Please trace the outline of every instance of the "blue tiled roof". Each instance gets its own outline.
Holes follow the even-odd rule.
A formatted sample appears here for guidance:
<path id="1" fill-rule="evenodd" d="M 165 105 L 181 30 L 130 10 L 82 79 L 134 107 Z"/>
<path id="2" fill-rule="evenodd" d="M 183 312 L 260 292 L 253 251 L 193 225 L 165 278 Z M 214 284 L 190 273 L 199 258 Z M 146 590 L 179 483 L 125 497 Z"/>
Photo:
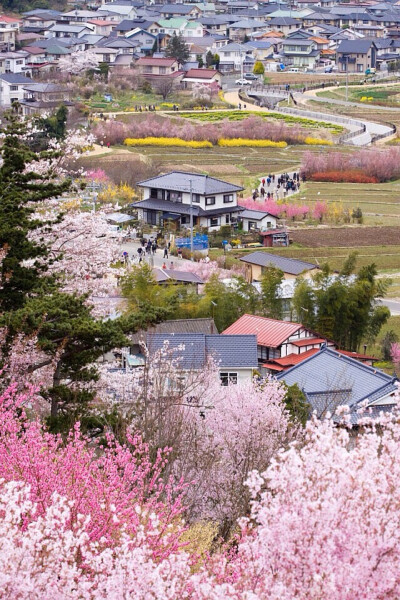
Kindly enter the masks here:
<path id="1" fill-rule="evenodd" d="M 338 352 L 330 348 L 324 347 L 318 352 L 302 362 L 278 375 L 276 379 L 284 381 L 288 385 L 297 384 L 306 394 L 312 406 L 319 411 L 328 394 L 334 395 L 337 400 L 336 404 L 347 404 L 355 410 L 357 405 L 367 399 L 371 402 L 375 401 L 397 390 L 396 379 L 377 369 Z"/>
<path id="2" fill-rule="evenodd" d="M 173 358 L 181 358 L 180 366 L 185 369 L 198 369 L 205 365 L 207 358 L 212 357 L 220 368 L 257 368 L 257 341 L 255 335 L 230 335 L 180 334 L 148 334 L 147 340 L 150 356 L 162 348 L 167 341 Z"/>

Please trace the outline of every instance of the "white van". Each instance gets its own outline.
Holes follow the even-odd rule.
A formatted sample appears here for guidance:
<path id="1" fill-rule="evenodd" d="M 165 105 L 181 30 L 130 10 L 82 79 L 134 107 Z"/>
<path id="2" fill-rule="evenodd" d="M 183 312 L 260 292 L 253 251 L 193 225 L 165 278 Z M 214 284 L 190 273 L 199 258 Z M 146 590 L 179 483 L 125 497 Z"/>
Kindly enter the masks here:
<path id="1" fill-rule="evenodd" d="M 300 71 L 300 69 L 298 68 L 293 68 L 295 67 L 291 68 L 287 71 L 290 73 L 299 73 Z"/>

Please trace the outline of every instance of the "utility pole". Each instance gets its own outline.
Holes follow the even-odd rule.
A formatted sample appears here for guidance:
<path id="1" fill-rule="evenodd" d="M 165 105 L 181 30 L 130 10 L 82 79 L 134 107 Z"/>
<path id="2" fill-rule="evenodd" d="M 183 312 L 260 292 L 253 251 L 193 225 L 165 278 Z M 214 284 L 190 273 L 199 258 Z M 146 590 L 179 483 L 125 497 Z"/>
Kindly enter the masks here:
<path id="1" fill-rule="evenodd" d="M 192 262 L 194 260 L 193 251 L 193 198 L 192 183 L 192 179 L 189 179 L 190 201 L 190 257 Z"/>
<path id="2" fill-rule="evenodd" d="M 240 57 L 241 73 L 241 77 L 242 81 L 244 77 L 243 69 L 244 59 L 242 59 L 242 54 L 243 56 L 242 50 L 240 47 Z"/>
<path id="3" fill-rule="evenodd" d="M 345 56 L 346 60 L 346 103 L 348 100 L 348 60 L 349 56 Z"/>

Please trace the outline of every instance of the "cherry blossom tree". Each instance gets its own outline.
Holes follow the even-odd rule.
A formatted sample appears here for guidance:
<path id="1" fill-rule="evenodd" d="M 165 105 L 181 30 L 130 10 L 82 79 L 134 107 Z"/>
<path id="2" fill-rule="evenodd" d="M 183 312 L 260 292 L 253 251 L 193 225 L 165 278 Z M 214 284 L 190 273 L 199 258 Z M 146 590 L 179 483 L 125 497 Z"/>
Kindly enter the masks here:
<path id="1" fill-rule="evenodd" d="M 48 203 L 46 212 L 41 211 L 37 216 L 43 221 L 43 226 L 33 232 L 31 237 L 35 240 L 45 244 L 49 250 L 49 254 L 46 258 L 49 264 L 48 273 L 54 273 L 61 277 L 63 291 L 70 293 L 88 294 L 88 302 L 94 306 L 96 316 L 107 316 L 115 310 L 115 298 L 120 296 L 117 289 L 117 277 L 122 275 L 123 270 L 111 267 L 121 258 L 121 252 L 118 242 L 113 236 L 106 220 L 106 213 L 102 212 L 91 213 L 72 210 L 65 212 L 61 222 L 57 217 L 59 211 L 63 209 L 63 204 L 58 200 L 56 203 Z"/>
<path id="2" fill-rule="evenodd" d="M 70 75 L 79 75 L 84 73 L 89 70 L 97 70 L 99 66 L 99 58 L 93 51 L 89 50 L 79 51 L 74 52 L 69 55 L 64 56 L 59 59 L 59 68 L 61 72 Z"/>

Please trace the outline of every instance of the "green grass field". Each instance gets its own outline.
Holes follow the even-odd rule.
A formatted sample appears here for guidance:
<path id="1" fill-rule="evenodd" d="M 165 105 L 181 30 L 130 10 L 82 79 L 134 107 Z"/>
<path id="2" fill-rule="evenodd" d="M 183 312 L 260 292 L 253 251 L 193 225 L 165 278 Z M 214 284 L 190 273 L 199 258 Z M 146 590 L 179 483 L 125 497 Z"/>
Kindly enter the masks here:
<path id="1" fill-rule="evenodd" d="M 298 259 L 313 263 L 321 266 L 327 262 L 333 270 L 340 270 L 350 252 L 357 249 L 336 247 L 332 248 L 303 248 L 292 245 L 287 248 L 269 248 L 268 252 L 291 258 Z M 398 246 L 369 246 L 363 247 L 358 250 L 357 269 L 371 263 L 375 263 L 380 273 L 387 275 L 391 278 L 392 273 L 396 273 L 400 274 L 400 245 Z M 229 256 L 229 260 L 233 263 L 241 264 L 239 258 L 256 250 L 254 248 L 248 249 L 232 250 Z M 395 289 L 390 291 L 390 297 L 399 297 L 398 289 L 400 285 L 400 276 L 394 280 L 396 285 Z M 223 251 L 219 249 L 212 249 L 209 254 L 213 258 L 223 255 Z"/>
<path id="2" fill-rule="evenodd" d="M 365 104 L 376 104 L 383 105 L 387 104 L 396 106 L 396 105 L 400 106 L 400 85 L 386 86 L 366 86 L 350 86 L 348 89 L 348 100 L 358 102 L 365 100 Z M 320 92 L 317 95 L 321 97 L 344 100 L 346 99 L 346 91 L 345 87 L 340 87 L 336 89 Z"/>

